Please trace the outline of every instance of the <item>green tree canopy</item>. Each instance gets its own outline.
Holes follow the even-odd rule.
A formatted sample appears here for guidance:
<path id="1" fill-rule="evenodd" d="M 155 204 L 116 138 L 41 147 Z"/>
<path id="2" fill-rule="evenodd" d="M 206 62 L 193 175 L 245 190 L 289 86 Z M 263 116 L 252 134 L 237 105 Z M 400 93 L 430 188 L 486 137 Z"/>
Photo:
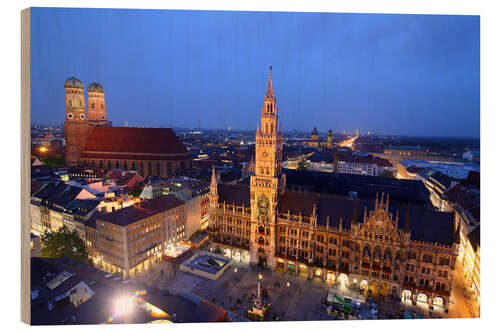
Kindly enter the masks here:
<path id="1" fill-rule="evenodd" d="M 87 263 L 89 260 L 84 241 L 79 236 L 76 230 L 70 231 L 66 226 L 64 226 L 56 231 L 48 231 L 47 229 L 41 237 L 42 249 L 42 256 L 52 258 L 68 257 L 68 258 Z"/>
<path id="2" fill-rule="evenodd" d="M 133 189 L 129 192 L 129 195 L 135 198 L 139 198 L 144 188 L 144 184 L 139 184 L 141 185 L 138 185 Z"/>
<path id="3" fill-rule="evenodd" d="M 301 160 L 298 165 L 297 169 L 300 170 L 306 170 L 307 168 L 307 164 L 306 160 Z"/>

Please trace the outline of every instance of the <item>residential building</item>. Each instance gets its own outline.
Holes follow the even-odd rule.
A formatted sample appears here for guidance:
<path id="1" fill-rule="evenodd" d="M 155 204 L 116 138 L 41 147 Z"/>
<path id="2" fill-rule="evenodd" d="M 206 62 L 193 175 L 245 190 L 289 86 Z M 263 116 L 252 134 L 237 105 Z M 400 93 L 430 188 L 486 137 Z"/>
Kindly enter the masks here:
<path id="1" fill-rule="evenodd" d="M 161 260 L 163 251 L 169 246 L 177 244 L 186 239 L 186 216 L 184 202 L 171 194 L 157 199 L 150 199 L 116 211 L 104 214 L 100 213 L 95 217 L 95 223 L 97 238 L 97 257 L 92 257 L 94 264 L 109 272 L 118 272 L 124 277 L 134 276 L 138 272 L 146 270 L 155 262 Z M 88 223 L 87 228 L 93 227 Z"/>

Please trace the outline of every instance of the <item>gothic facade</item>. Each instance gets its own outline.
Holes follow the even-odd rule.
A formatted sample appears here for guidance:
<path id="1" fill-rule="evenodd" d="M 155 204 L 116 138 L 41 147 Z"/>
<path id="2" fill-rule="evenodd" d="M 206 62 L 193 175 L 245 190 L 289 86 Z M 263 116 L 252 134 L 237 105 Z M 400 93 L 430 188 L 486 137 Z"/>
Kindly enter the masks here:
<path id="1" fill-rule="evenodd" d="M 318 278 L 340 286 L 352 288 L 367 295 L 392 295 L 408 302 L 424 302 L 434 306 L 448 308 L 451 285 L 459 241 L 452 215 L 423 207 L 390 202 L 389 194 L 378 194 L 372 199 L 367 199 L 291 190 L 287 188 L 287 181 L 282 169 L 282 157 L 283 133 L 279 125 L 279 115 L 270 72 L 268 87 L 261 113 L 261 119 L 256 131 L 255 172 L 251 175 L 249 184 L 222 184 L 213 170 L 210 188 L 210 224 L 208 228 L 213 244 L 225 254 L 239 260 L 281 271 L 304 275 L 309 279 Z"/>

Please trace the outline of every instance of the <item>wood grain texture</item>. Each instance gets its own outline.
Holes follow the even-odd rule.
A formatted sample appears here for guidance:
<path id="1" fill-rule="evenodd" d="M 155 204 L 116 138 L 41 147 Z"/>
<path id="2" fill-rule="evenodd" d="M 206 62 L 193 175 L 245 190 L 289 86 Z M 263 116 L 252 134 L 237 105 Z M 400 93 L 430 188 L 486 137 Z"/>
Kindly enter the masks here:
<path id="1" fill-rule="evenodd" d="M 31 105 L 30 83 L 30 9 L 28 8 L 21 11 L 21 112 L 21 303 L 21 321 L 27 324 L 31 323 L 30 302 L 30 259 L 31 255 L 30 246 L 30 222 L 29 207 L 30 199 L 30 184 L 31 180 L 30 173 L 30 108 Z"/>

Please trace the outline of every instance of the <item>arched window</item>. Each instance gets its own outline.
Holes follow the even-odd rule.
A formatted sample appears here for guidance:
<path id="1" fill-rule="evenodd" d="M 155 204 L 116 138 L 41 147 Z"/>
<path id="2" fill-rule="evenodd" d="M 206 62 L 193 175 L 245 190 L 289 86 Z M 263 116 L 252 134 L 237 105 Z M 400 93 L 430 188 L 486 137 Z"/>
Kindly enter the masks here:
<path id="1" fill-rule="evenodd" d="M 91 103 L 91 108 L 94 109 L 94 103 Z"/>
<path id="2" fill-rule="evenodd" d="M 70 107 L 71 109 L 72 105 L 72 100 L 70 100 L 72 99 L 68 100 L 68 107 Z"/>
<path id="3" fill-rule="evenodd" d="M 158 162 L 156 162 L 156 176 L 161 176 L 161 170 L 160 163 Z"/>
<path id="4" fill-rule="evenodd" d="M 79 100 L 79 106 L 82 107 L 82 102 L 83 101 Z"/>
<path id="5" fill-rule="evenodd" d="M 124 161 L 124 165 L 123 163 L 124 167 L 124 170 L 127 170 L 127 161 Z"/>
<path id="6" fill-rule="evenodd" d="M 108 161 L 107 165 L 108 163 L 108 169 L 111 169 L 111 161 Z"/>
<path id="7" fill-rule="evenodd" d="M 116 169 L 120 168 L 119 167 L 119 161 L 116 161 L 115 166 Z"/>

